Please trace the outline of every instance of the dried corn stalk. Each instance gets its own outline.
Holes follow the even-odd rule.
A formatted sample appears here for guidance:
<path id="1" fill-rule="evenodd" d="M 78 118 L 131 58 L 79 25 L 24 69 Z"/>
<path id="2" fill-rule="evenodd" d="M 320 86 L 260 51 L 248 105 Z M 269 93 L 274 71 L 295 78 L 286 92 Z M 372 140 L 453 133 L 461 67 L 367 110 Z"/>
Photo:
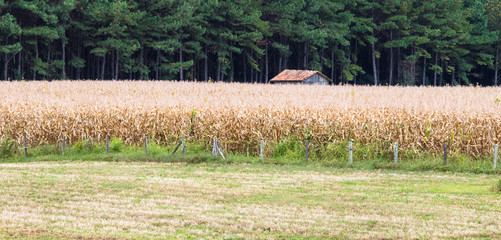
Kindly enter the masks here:
<path id="1" fill-rule="evenodd" d="M 162 82 L 132 82 L 58 81 L 49 83 L 43 82 L 0 82 L 0 135 L 8 135 L 21 144 L 23 132 L 27 133 L 30 144 L 59 143 L 65 135 L 70 143 L 84 139 L 103 141 L 106 135 L 122 138 L 127 144 L 141 144 L 145 134 L 161 144 L 172 144 L 182 136 L 188 135 L 190 141 L 209 142 L 212 136 L 225 143 L 229 151 L 247 152 L 250 145 L 257 149 L 260 140 L 265 139 L 271 142 L 277 142 L 286 137 L 304 139 L 307 135 L 315 142 L 332 142 L 352 139 L 364 143 L 398 142 L 401 149 L 440 152 L 443 142 L 448 142 L 456 151 L 476 156 L 488 153 L 494 143 L 498 143 L 501 133 L 501 88 L 469 87 L 425 88 L 412 87 L 296 86 Z"/>

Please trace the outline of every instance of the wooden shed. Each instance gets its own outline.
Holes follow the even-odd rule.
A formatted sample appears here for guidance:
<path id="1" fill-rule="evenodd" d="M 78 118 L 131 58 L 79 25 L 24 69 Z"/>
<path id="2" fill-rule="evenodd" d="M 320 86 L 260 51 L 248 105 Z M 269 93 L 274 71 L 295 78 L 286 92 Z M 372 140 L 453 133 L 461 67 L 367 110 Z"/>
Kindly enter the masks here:
<path id="1" fill-rule="evenodd" d="M 311 85 L 315 84 L 320 85 L 327 85 L 333 81 L 319 71 L 299 70 L 289 70 L 287 69 L 282 72 L 269 81 L 274 84 L 307 84 Z"/>

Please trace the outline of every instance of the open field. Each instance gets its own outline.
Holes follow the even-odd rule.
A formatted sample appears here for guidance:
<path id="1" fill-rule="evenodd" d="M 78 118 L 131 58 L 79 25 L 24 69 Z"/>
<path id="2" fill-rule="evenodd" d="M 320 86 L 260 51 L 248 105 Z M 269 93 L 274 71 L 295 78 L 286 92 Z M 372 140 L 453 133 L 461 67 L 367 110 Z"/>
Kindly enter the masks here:
<path id="1" fill-rule="evenodd" d="M 287 167 L 245 164 L 226 165 L 210 164 L 191 164 L 79 162 L 49 162 L 0 164 L 0 238 L 15 239 L 87 239 L 204 238 L 323 238 L 327 237 L 364 239 L 389 238 L 501 238 L 501 196 L 490 189 L 499 178 L 493 175 L 453 174 L 429 172 L 422 173 L 348 170 L 335 170 L 318 167 Z"/>
<path id="2" fill-rule="evenodd" d="M 83 139 L 101 142 L 107 134 L 121 139 L 130 144 L 140 144 L 146 136 L 161 144 L 172 144 L 182 136 L 187 135 L 190 142 L 211 144 L 211 137 L 217 136 L 226 150 L 233 151 L 257 153 L 259 140 L 265 139 L 271 147 L 286 138 L 309 139 L 315 145 L 345 141 L 352 139 L 363 144 L 374 144 L 390 152 L 392 142 L 398 142 L 402 150 L 440 153 L 444 142 L 448 142 L 452 152 L 478 156 L 491 154 L 493 144 L 501 140 L 501 88 L 457 87 L 435 88 L 401 87 L 326 86 L 290 86 L 210 83 L 166 82 L 120 82 L 63 81 L 59 82 L 0 82 L 0 136 L 10 136 L 21 144 L 23 132 L 27 133 L 29 144 L 55 144 L 61 142 L 64 135 L 71 144 Z M 273 147 L 266 150 L 269 155 Z"/>

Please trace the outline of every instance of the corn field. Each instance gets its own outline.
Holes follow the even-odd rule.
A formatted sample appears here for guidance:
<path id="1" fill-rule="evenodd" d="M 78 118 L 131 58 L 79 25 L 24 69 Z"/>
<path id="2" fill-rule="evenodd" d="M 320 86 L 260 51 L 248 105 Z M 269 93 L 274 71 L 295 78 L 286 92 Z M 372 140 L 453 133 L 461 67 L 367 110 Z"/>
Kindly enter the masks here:
<path id="1" fill-rule="evenodd" d="M 0 82 L 0 137 L 9 137 L 21 144 L 26 132 L 29 145 L 60 144 L 64 135 L 70 144 L 83 139 L 102 143 L 107 135 L 119 138 L 130 144 L 141 144 L 145 136 L 161 144 L 172 144 L 182 136 L 187 136 L 189 141 L 209 144 L 212 137 L 217 137 L 228 151 L 245 152 L 249 147 L 256 149 L 260 140 L 275 143 L 292 138 L 300 140 L 308 139 L 315 144 L 334 143 L 352 139 L 363 144 L 381 144 L 390 148 L 391 143 L 398 142 L 402 149 L 412 151 L 427 151 L 436 153 L 442 151 L 443 142 L 447 142 L 453 151 L 474 156 L 488 154 L 501 137 L 501 88 L 461 87 L 430 88 L 414 87 L 321 86 L 287 85 L 260 85 L 228 83 L 107 81 L 58 81 L 54 82 Z"/>

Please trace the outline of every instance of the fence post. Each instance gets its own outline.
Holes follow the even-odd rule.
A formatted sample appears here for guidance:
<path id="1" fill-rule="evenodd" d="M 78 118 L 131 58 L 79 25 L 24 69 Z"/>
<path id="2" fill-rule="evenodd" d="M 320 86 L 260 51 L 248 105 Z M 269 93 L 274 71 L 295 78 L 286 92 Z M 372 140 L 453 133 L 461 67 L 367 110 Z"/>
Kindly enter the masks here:
<path id="1" fill-rule="evenodd" d="M 498 144 L 494 144 L 494 151 L 493 164 L 493 168 L 495 169 L 497 168 L 498 156 Z"/>
<path id="2" fill-rule="evenodd" d="M 444 166 L 447 165 L 447 144 L 445 141 L 444 145 L 444 149 L 443 164 Z"/>
<path id="3" fill-rule="evenodd" d="M 64 157 L 65 153 L 65 146 L 66 138 L 67 137 L 63 136 L 62 150 L 62 154 Z"/>
<path id="4" fill-rule="evenodd" d="M 218 152 L 217 145 L 217 138 L 213 138 L 213 143 L 212 156 L 217 157 L 217 152 L 218 154 L 217 150 Z"/>
<path id="5" fill-rule="evenodd" d="M 222 158 L 225 160 L 226 158 L 221 148 L 218 143 L 217 141 L 217 149 Z"/>
<path id="6" fill-rule="evenodd" d="M 265 144 L 264 140 L 261 140 L 260 143 L 260 161 L 263 161 L 264 157 L 264 144 Z"/>
<path id="7" fill-rule="evenodd" d="M 349 143 L 349 163 L 352 164 L 353 162 L 353 151 L 352 153 L 353 149 L 353 144 L 351 140 Z"/>
<path id="8" fill-rule="evenodd" d="M 183 135 L 182 140 L 182 152 L 183 158 L 186 154 L 186 149 L 185 138 Z"/>
<path id="9" fill-rule="evenodd" d="M 24 135 L 24 146 L 25 158 L 28 158 L 28 152 L 27 137 L 25 132 Z"/>
<path id="10" fill-rule="evenodd" d="M 148 154 L 148 140 L 146 135 L 145 138 L 144 142 L 145 146 L 145 154 Z"/>
<path id="11" fill-rule="evenodd" d="M 108 155 L 109 151 L 109 135 L 106 135 L 106 152 Z"/>
<path id="12" fill-rule="evenodd" d="M 308 161 L 309 145 L 309 141 L 307 139 L 305 142 L 305 161 Z"/>
<path id="13" fill-rule="evenodd" d="M 397 164 L 398 162 L 398 144 L 399 143 L 395 142 L 394 147 L 394 164 Z"/>

